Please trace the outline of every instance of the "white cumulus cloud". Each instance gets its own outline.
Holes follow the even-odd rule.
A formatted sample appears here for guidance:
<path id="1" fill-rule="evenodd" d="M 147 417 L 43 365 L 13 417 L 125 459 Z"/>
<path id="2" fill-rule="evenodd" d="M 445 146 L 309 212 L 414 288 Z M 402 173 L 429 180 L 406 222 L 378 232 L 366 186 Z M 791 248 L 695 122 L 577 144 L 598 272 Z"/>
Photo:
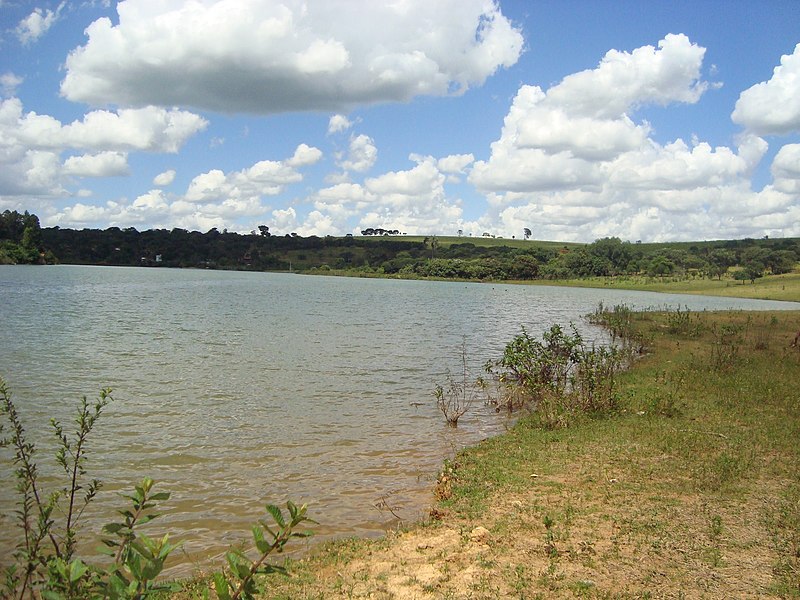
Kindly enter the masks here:
<path id="1" fill-rule="evenodd" d="M 26 17 L 19 22 L 16 29 L 16 36 L 23 45 L 28 45 L 36 41 L 44 35 L 57 21 L 66 4 L 65 0 L 55 10 L 36 8 Z"/>
<path id="2" fill-rule="evenodd" d="M 365 180 L 363 184 L 347 182 L 338 184 L 319 190 L 308 199 L 313 205 L 314 210 L 308 215 L 308 220 L 297 225 L 297 230 L 320 234 L 358 232 L 366 228 L 396 229 L 409 234 L 428 234 L 446 231 L 456 232 L 462 222 L 463 212 L 460 200 L 448 197 L 445 187 L 447 176 L 437 166 L 437 160 L 431 157 L 411 157 L 418 163 L 410 169 L 388 172 Z M 465 157 L 451 160 L 455 164 L 465 165 Z M 323 225 L 328 229 L 322 230 Z"/>
<path id="3" fill-rule="evenodd" d="M 3 205 L 16 207 L 36 196 L 46 198 L 66 196 L 73 182 L 72 177 L 104 177 L 129 175 L 128 154 L 132 151 L 161 152 L 177 152 L 187 139 L 206 127 L 207 122 L 197 115 L 186 111 L 153 107 L 112 111 L 91 111 L 81 119 L 65 125 L 52 116 L 25 110 L 19 97 L 0 99 L 0 201 Z M 44 214 L 50 210 L 47 206 L 35 209 Z"/>
<path id="4" fill-rule="evenodd" d="M 322 151 L 315 147 L 302 143 L 296 149 L 294 154 L 287 162 L 288 165 L 295 168 L 299 167 L 312 165 L 318 162 L 322 157 Z"/>
<path id="5" fill-rule="evenodd" d="M 23 82 L 23 78 L 20 77 L 11 72 L 8 72 L 0 75 L 0 94 L 4 97 L 14 96 L 17 88 Z"/>
<path id="6" fill-rule="evenodd" d="M 800 144 L 787 144 L 782 147 L 774 158 L 771 169 L 774 180 L 774 185 L 776 189 L 787 194 L 793 194 L 800 198 Z"/>
<path id="7" fill-rule="evenodd" d="M 5 137 L 29 148 L 48 149 L 78 148 L 96 150 L 167 152 L 175 153 L 190 137 L 207 127 L 207 121 L 198 115 L 187 111 L 161 108 L 151 106 L 139 109 L 122 109 L 117 112 L 102 110 L 91 111 L 80 120 L 64 125 L 52 116 L 23 111 L 22 102 L 17 98 L 11 98 L 3 101 L 0 107 L 0 125 Z"/>
<path id="8" fill-rule="evenodd" d="M 127 155 L 124 153 L 109 151 L 93 154 L 87 154 L 79 156 L 72 156 L 67 159 L 64 164 L 64 172 L 69 175 L 96 177 L 108 177 L 130 175 L 130 170 L 127 161 Z"/>
<path id="9" fill-rule="evenodd" d="M 735 147 L 715 146 L 694 138 L 689 143 L 679 138 L 667 143 L 655 142 L 649 122 L 633 120 L 636 109 L 646 106 L 697 102 L 709 85 L 698 78 L 705 50 L 682 35 L 667 35 L 656 47 L 648 46 L 628 52 L 610 50 L 595 69 L 570 75 L 546 91 L 534 86 L 521 86 L 506 116 L 499 139 L 492 144 L 489 160 L 474 162 L 468 180 L 486 194 L 490 209 L 484 219 L 508 234 L 529 226 L 539 238 L 588 241 L 611 234 L 630 239 L 699 239 L 711 232 L 720 237 L 752 235 L 755 220 L 770 221 L 769 215 L 785 215 L 798 198 L 790 195 L 796 188 L 795 149 L 788 145 L 777 154 L 772 167 L 774 182 L 759 193 L 750 189 L 753 173 L 767 151 L 767 142 L 756 134 L 764 128 L 752 127 L 740 137 Z M 741 219 L 730 221 L 733 214 L 741 214 Z M 794 64 L 784 56 L 783 66 Z"/>
<path id="10" fill-rule="evenodd" d="M 174 169 L 170 169 L 155 176 L 153 180 L 153 185 L 160 187 L 170 186 L 174 180 L 176 176 L 176 172 Z"/>
<path id="11" fill-rule="evenodd" d="M 364 172 L 370 169 L 374 164 L 377 159 L 377 149 L 372 138 L 366 135 L 363 134 L 351 137 L 347 157 L 341 161 L 340 166 L 346 171 Z"/>
<path id="12" fill-rule="evenodd" d="M 354 124 L 345 116 L 340 114 L 336 114 L 331 116 L 329 120 L 328 131 L 327 129 L 328 134 L 332 134 L 340 132 L 345 131 L 350 128 Z"/>
<path id="13" fill-rule="evenodd" d="M 228 173 L 215 169 L 198 175 L 191 181 L 183 198 L 185 202 L 204 205 L 206 210 L 231 214 L 258 214 L 264 210 L 260 202 L 264 196 L 274 196 L 282 192 L 288 185 L 302 181 L 303 177 L 296 167 L 309 165 L 319 158 L 320 152 L 315 148 L 302 144 L 296 150 L 292 157 L 282 161 L 262 160 L 245 169 Z"/>
<path id="14" fill-rule="evenodd" d="M 186 106 L 228 112 L 276 113 L 285 111 L 328 110 L 337 112 L 361 104 L 406 101 L 416 96 L 457 94 L 486 81 L 498 68 L 511 66 L 518 60 L 524 41 L 521 32 L 502 14 L 497 3 L 485 0 L 409 0 L 393 3 L 353 0 L 306 3 L 299 0 L 223 0 L 204 2 L 187 1 L 124 0 L 117 4 L 118 24 L 107 18 L 96 19 L 86 30 L 87 42 L 69 53 L 61 93 L 70 100 L 96 104 Z"/>
<path id="15" fill-rule="evenodd" d="M 780 65 L 774 68 L 772 79 L 757 84 L 742 92 L 731 116 L 732 120 L 758 135 L 779 134 L 800 131 L 800 44 L 796 44 L 793 54 L 781 56 Z"/>
<path id="16" fill-rule="evenodd" d="M 442 158 L 437 161 L 437 166 L 442 173 L 453 174 L 464 174 L 466 168 L 474 162 L 474 158 L 473 154 L 459 154 L 455 155 L 450 155 Z"/>
<path id="17" fill-rule="evenodd" d="M 684 34 L 669 34 L 658 43 L 658 47 L 644 46 L 629 52 L 610 50 L 596 68 L 567 76 L 560 84 L 549 91 L 548 96 L 551 101 L 571 114 L 601 118 L 615 118 L 632 109 L 645 104 L 667 105 L 673 102 L 696 103 L 709 85 L 699 79 L 705 49 L 693 43 Z"/>

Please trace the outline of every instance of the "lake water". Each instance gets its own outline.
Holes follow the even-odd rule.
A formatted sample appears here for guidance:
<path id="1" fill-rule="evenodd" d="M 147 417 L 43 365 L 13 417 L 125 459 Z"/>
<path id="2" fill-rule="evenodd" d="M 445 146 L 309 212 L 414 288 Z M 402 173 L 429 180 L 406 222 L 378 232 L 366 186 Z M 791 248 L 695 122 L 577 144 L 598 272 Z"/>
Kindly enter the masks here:
<path id="1" fill-rule="evenodd" d="M 487 360 L 499 357 L 506 342 L 524 326 L 536 336 L 553 324 L 575 322 L 588 338 L 603 336 L 580 319 L 599 305 L 627 304 L 638 308 L 687 306 L 693 309 L 796 309 L 798 304 L 608 290 L 506 285 L 339 278 L 278 274 L 133 268 L 0 266 L 0 374 L 8 383 L 31 438 L 46 440 L 51 415 L 69 424 L 80 396 L 96 397 L 100 387 L 113 387 L 115 399 L 99 422 L 89 448 L 89 474 L 104 481 L 104 489 L 85 517 L 86 530 L 97 531 L 122 505 L 116 494 L 147 475 L 156 480 L 159 489 L 173 492 L 151 534 L 166 528 L 185 545 L 173 574 L 183 574 L 221 554 L 230 544 L 249 539 L 249 526 L 264 514 L 264 503 L 308 502 L 310 516 L 319 521 L 316 539 L 350 535 L 375 535 L 397 523 L 384 504 L 406 521 L 421 518 L 430 502 L 432 485 L 442 460 L 460 447 L 504 430 L 506 418 L 481 405 L 463 417 L 457 429 L 447 428 L 431 394 L 448 369 L 459 372 L 462 341 L 476 373 Z M 0 556 L 12 541 L 14 501 L 8 451 L 4 451 L 0 497 Z M 40 442 L 40 463 L 49 462 L 48 442 Z"/>

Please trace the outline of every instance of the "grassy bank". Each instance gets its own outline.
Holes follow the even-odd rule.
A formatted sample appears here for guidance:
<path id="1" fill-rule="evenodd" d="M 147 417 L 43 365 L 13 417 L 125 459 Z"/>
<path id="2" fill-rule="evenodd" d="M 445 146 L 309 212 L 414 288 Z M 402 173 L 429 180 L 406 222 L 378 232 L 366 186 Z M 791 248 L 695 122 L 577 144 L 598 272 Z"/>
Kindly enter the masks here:
<path id="1" fill-rule="evenodd" d="M 738 281 L 729 276 L 720 279 L 690 278 L 663 278 L 640 276 L 616 276 L 550 280 L 541 279 L 518 281 L 508 280 L 493 282 L 497 283 L 614 289 L 658 292 L 662 293 L 708 295 L 730 297 L 800 302 L 800 272 L 795 272 L 778 275 L 766 275 L 758 279 L 754 283 Z M 400 274 L 386 275 L 381 273 L 347 270 L 327 269 L 322 271 L 312 270 L 309 274 L 366 278 L 387 278 L 444 281 L 462 281 L 477 282 L 477 280 L 445 278 L 422 277 L 414 274 Z"/>
<path id="2" fill-rule="evenodd" d="M 584 418 L 565 430 L 541 430 L 524 417 L 512 431 L 461 452 L 444 470 L 435 492 L 437 498 L 427 522 L 377 541 L 346 540 L 326 546 L 310 558 L 290 564 L 290 577 L 270 579 L 269 598 L 517 598 L 586 597 L 599 598 L 800 596 L 800 393 L 800 350 L 789 346 L 800 325 L 799 312 L 637 315 L 635 325 L 648 340 L 651 351 L 621 378 L 622 410 L 603 418 Z"/>
<path id="3" fill-rule="evenodd" d="M 586 278 L 548 281 L 543 279 L 524 283 L 532 283 L 536 285 L 548 285 L 610 289 L 624 289 L 667 293 L 707 295 L 744 298 L 789 301 L 800 302 L 800 271 L 778 275 L 768 275 L 756 280 L 755 283 L 736 281 L 728 277 L 721 279 L 681 279 L 627 276 Z"/>

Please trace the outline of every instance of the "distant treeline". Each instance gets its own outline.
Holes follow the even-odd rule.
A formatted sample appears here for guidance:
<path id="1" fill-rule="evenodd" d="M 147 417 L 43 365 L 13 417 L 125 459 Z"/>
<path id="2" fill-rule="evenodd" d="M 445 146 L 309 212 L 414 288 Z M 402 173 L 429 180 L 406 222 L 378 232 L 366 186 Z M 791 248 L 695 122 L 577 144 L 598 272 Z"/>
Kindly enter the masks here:
<path id="1" fill-rule="evenodd" d="M 800 239 L 757 239 L 688 243 L 645 244 L 625 242 L 617 238 L 605 238 L 586 245 L 564 245 L 518 240 L 505 246 L 503 242 L 463 241 L 459 238 L 396 238 L 384 236 L 304 237 L 294 234 L 283 236 L 270 235 L 268 228 L 261 225 L 258 233 L 240 234 L 212 229 L 204 233 L 182 229 L 138 231 L 134 228 L 82 229 L 40 228 L 36 215 L 6 211 L 0 215 L 0 263 L 45 263 L 233 269 L 264 271 L 297 271 L 326 272 L 331 270 L 394 276 L 490 280 L 556 279 L 639 274 L 657 277 L 682 276 L 722 278 L 731 270 L 737 278 L 754 280 L 766 273 L 780 274 L 791 271 L 800 259 Z"/>

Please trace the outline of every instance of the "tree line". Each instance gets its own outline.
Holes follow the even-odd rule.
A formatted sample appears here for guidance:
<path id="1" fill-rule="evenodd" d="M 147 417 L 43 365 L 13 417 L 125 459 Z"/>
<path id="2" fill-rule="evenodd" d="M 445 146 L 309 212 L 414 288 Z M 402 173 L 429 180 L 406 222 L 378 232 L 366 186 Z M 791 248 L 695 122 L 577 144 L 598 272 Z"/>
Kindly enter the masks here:
<path id="1" fill-rule="evenodd" d="M 450 279 L 497 280 L 559 279 L 627 275 L 722 278 L 730 271 L 736 278 L 753 280 L 767 273 L 778 274 L 791 271 L 800 259 L 800 239 L 751 239 L 688 243 L 641 244 L 623 241 L 615 237 L 603 238 L 589 244 L 553 245 L 521 240 L 505 245 L 427 237 L 423 239 L 368 235 L 354 237 L 274 235 L 265 225 L 247 235 L 213 228 L 205 233 L 178 228 L 139 231 L 134 228 L 81 229 L 40 228 L 38 216 L 7 210 L 0 215 L 0 264 L 52 263 L 230 269 L 265 271 L 337 271 L 406 277 L 430 277 Z"/>

